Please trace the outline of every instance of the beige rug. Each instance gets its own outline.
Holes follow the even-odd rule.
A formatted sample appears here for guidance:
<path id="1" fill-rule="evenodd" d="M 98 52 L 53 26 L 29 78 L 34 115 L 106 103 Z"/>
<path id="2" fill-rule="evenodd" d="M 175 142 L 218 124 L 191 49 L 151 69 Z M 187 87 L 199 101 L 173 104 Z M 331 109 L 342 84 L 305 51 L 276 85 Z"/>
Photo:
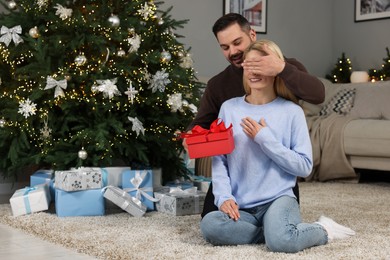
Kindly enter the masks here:
<path id="1" fill-rule="evenodd" d="M 55 214 L 48 212 L 38 213 L 26 216 L 12 217 L 10 204 L 0 204 L 0 222 L 23 230 L 28 233 L 100 259 L 301 259 L 390 259 L 390 183 L 373 183 L 367 184 L 345 183 L 300 183 L 302 215 L 305 221 L 313 222 L 322 214 L 331 217 L 337 221 L 354 229 L 358 234 L 354 237 L 346 240 L 336 241 L 323 246 L 314 247 L 295 254 L 270 253 L 264 245 L 256 245 L 217 247 L 212 246 L 204 242 L 199 231 L 200 216 L 196 215 L 191 216 L 175 217 L 152 211 L 141 218 L 135 218 L 125 213 L 112 213 L 102 217 L 82 217 L 58 218 Z"/>

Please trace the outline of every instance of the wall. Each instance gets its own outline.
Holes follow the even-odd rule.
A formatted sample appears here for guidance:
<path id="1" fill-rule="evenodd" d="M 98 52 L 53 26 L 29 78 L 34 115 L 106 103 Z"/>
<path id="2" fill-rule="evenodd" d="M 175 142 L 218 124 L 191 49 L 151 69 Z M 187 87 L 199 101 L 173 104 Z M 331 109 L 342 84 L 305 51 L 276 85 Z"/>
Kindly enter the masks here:
<path id="1" fill-rule="evenodd" d="M 387 57 L 386 47 L 390 47 L 390 19 L 377 20 L 373 20 L 355 23 L 354 20 L 354 4 L 349 0 L 334 0 L 334 3 L 332 12 L 334 15 L 334 22 L 332 27 L 333 35 L 332 43 L 333 51 L 332 51 L 334 59 L 341 56 L 341 52 L 345 52 L 346 56 L 350 58 L 354 70 L 368 70 L 373 68 L 380 69 L 382 64 L 384 63 L 383 58 Z"/>
<path id="2" fill-rule="evenodd" d="M 301 61 L 312 74 L 323 77 L 330 72 L 343 51 L 347 56 L 351 59 L 354 70 L 367 70 L 371 68 L 380 68 L 386 53 L 385 47 L 390 45 L 390 19 L 354 23 L 354 0 L 297 0 L 293 1 L 277 0 L 268 0 L 267 30 L 267 34 L 258 34 L 258 38 L 268 38 L 278 43 L 287 57 L 293 57 Z M 223 0 L 195 0 L 165 0 L 165 6 L 173 6 L 172 17 L 176 19 L 190 19 L 189 23 L 179 32 L 187 38 L 181 41 L 192 48 L 195 68 L 201 78 L 207 78 L 221 71 L 227 64 L 221 54 L 211 30 L 212 25 L 216 19 L 222 15 Z"/>
<path id="3" fill-rule="evenodd" d="M 385 47 L 390 47 L 390 19 L 354 23 L 354 0 L 296 0 L 292 1 L 278 0 L 268 0 L 267 30 L 267 34 L 258 34 L 258 38 L 268 38 L 278 43 L 287 57 L 293 57 L 301 61 L 312 74 L 323 77 L 330 71 L 343 51 L 349 57 L 355 70 L 367 70 L 371 68 L 380 68 L 386 53 Z M 179 28 L 178 33 L 185 37 L 178 40 L 191 49 L 194 61 L 194 66 L 200 80 L 205 80 L 214 75 L 226 67 L 228 63 L 222 56 L 218 45 L 211 31 L 212 26 L 216 19 L 222 15 L 223 9 L 223 0 L 165 0 L 161 9 L 166 10 L 169 6 L 173 6 L 172 17 L 177 20 L 190 19 L 183 29 Z"/>

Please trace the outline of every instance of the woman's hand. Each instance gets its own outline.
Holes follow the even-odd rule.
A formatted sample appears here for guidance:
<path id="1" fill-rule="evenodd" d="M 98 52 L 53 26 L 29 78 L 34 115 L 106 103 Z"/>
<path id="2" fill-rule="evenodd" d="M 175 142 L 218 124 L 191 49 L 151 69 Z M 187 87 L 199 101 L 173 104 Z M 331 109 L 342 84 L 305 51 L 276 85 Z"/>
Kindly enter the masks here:
<path id="1" fill-rule="evenodd" d="M 241 126 L 243 127 L 243 131 L 250 137 L 251 137 L 253 140 L 256 135 L 262 128 L 266 127 L 266 124 L 264 118 L 261 118 L 260 122 L 256 122 L 256 121 L 249 117 L 247 117 L 243 119 L 242 120 Z"/>
<path id="2" fill-rule="evenodd" d="M 236 203 L 233 199 L 228 199 L 230 200 L 227 200 L 221 205 L 220 210 L 221 211 L 227 214 L 232 219 L 236 221 L 240 218 L 239 209 L 238 205 Z"/>

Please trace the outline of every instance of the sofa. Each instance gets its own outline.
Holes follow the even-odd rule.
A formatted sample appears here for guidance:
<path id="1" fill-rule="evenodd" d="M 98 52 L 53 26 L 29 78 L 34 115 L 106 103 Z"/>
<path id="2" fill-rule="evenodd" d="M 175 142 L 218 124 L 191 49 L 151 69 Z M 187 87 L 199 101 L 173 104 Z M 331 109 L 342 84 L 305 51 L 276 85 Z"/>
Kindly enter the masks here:
<path id="1" fill-rule="evenodd" d="M 313 148 L 313 157 L 314 165 L 312 174 L 305 180 L 309 181 L 326 181 L 340 179 L 358 179 L 357 169 L 368 169 L 386 171 L 390 171 L 390 81 L 335 84 L 326 79 L 320 78 L 325 87 L 325 101 L 318 105 L 300 102 L 305 112 Z"/>

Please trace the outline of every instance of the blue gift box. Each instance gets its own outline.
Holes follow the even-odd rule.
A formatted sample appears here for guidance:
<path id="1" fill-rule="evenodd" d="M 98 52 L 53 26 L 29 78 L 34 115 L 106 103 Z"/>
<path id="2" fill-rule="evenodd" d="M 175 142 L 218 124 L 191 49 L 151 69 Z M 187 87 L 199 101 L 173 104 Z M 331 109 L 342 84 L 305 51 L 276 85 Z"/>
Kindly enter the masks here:
<path id="1" fill-rule="evenodd" d="M 105 214 L 105 206 L 103 194 L 101 189 L 95 189 L 79 191 L 75 191 L 69 192 L 58 189 L 56 189 L 56 193 L 55 206 L 57 216 L 61 217 L 78 216 L 101 216 Z"/>
<path id="2" fill-rule="evenodd" d="M 153 188 L 153 174 L 152 170 L 125 170 L 122 174 L 122 185 L 124 190 L 129 193 L 133 197 L 138 198 L 147 208 L 147 210 L 155 210 L 154 203 L 159 200 L 154 199 Z"/>
<path id="3" fill-rule="evenodd" d="M 53 170 L 39 170 L 35 172 L 30 176 L 30 185 L 31 187 L 42 184 L 47 183 L 49 187 L 51 201 L 54 201 L 55 199 L 55 191 L 53 175 Z"/>

